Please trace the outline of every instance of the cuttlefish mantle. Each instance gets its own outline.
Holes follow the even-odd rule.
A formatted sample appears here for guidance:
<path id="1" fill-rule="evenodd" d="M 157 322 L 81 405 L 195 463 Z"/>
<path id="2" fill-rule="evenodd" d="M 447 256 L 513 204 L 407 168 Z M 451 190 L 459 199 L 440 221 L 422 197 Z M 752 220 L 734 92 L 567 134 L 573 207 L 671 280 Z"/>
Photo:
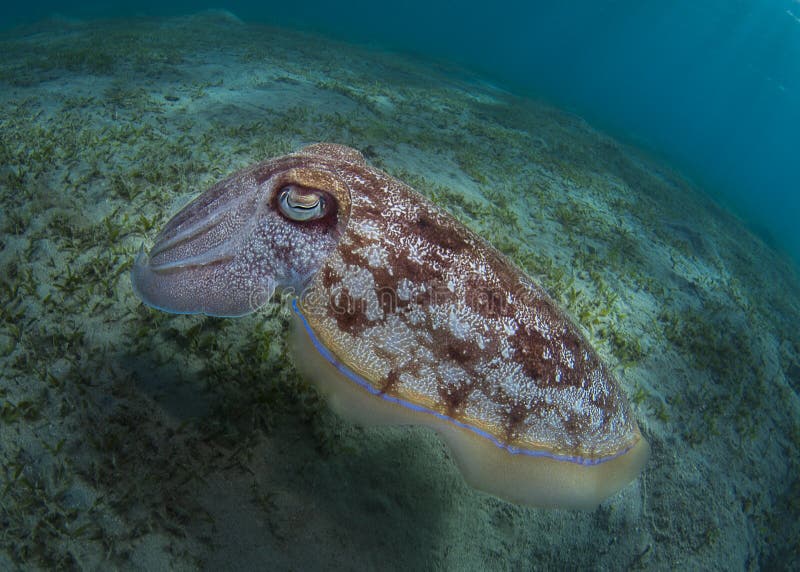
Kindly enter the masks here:
<path id="1" fill-rule="evenodd" d="M 298 367 L 322 388 L 337 413 L 364 424 L 418 424 L 433 428 L 443 437 L 469 484 L 505 499 L 534 506 L 592 508 L 637 477 L 650 453 L 617 381 L 571 321 L 542 290 L 492 246 L 402 182 L 368 165 L 357 150 L 334 144 L 314 144 L 289 155 L 262 162 L 232 175 L 194 200 L 167 223 L 148 254 L 140 253 L 132 272 L 133 289 L 146 304 L 166 311 L 240 317 L 267 303 L 276 289 L 292 292 L 295 323 L 293 342 Z"/>

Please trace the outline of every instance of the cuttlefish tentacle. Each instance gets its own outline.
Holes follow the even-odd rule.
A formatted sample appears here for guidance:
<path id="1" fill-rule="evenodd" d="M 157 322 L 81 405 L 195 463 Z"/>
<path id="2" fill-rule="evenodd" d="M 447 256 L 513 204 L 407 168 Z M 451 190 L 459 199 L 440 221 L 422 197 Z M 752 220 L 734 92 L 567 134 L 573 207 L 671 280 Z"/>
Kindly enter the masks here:
<path id="1" fill-rule="evenodd" d="M 265 303 L 275 288 L 291 288 L 296 294 L 294 344 L 298 365 L 328 393 L 332 406 L 342 414 L 363 423 L 414 423 L 432 427 L 444 437 L 469 483 L 509 500 L 540 506 L 592 507 L 636 477 L 646 461 L 649 452 L 618 383 L 579 331 L 547 294 L 490 245 L 405 184 L 367 165 L 359 152 L 336 144 L 316 144 L 287 156 L 260 163 L 225 180 L 191 203 L 164 228 L 149 257 L 140 256 L 133 270 L 134 289 L 146 303 L 165 310 L 239 316 Z"/>

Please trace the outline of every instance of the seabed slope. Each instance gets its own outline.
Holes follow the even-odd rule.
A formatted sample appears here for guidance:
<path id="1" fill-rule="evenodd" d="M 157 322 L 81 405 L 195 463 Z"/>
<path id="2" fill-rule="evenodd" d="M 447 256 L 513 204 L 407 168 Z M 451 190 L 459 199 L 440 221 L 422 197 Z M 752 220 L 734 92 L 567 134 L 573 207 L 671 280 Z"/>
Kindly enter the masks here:
<path id="1" fill-rule="evenodd" d="M 800 285 L 792 266 L 689 182 L 654 159 L 593 130 L 585 121 L 539 102 L 518 99 L 458 70 L 280 29 L 246 25 L 222 13 L 180 19 L 97 22 L 52 22 L 0 35 L 0 291 L 0 569 L 60 567 L 90 569 L 390 569 L 485 570 L 576 569 L 749 569 L 789 567 L 800 551 L 800 334 Z M 315 390 L 298 377 L 286 352 L 287 309 L 278 306 L 239 321 L 167 315 L 144 308 L 132 294 L 127 272 L 137 251 L 182 204 L 229 172 L 317 140 L 359 147 L 370 160 L 439 202 L 510 256 L 568 309 L 621 378 L 654 453 L 642 478 L 592 512 L 548 511 L 516 507 L 467 488 L 438 438 L 421 428 L 362 429 L 335 418 Z"/>

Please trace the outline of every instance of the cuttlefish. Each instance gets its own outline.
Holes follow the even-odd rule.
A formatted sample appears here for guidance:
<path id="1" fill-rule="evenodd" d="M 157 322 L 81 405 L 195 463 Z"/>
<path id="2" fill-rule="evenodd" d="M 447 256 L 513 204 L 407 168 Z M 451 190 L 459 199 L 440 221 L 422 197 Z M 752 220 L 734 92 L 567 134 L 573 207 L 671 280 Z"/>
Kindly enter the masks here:
<path id="1" fill-rule="evenodd" d="M 442 436 L 469 485 L 504 499 L 533 506 L 591 508 L 638 477 L 650 452 L 617 381 L 571 320 L 542 289 L 487 242 L 405 184 L 368 164 L 359 151 L 341 145 L 322 143 L 250 166 L 223 180 L 189 203 L 166 224 L 149 253 L 140 252 L 131 274 L 135 293 L 148 305 L 165 311 L 231 317 L 252 313 L 280 292 L 289 293 L 295 321 L 293 344 L 297 366 L 320 386 L 334 411 L 362 424 L 416 424 L 432 428 Z"/>

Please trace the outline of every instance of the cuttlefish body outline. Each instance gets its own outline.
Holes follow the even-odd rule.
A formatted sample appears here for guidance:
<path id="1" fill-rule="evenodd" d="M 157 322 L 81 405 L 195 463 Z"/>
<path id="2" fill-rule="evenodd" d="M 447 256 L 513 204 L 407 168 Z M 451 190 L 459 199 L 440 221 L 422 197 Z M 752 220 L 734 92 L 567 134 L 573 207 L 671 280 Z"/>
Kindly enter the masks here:
<path id="1" fill-rule="evenodd" d="M 234 317 L 253 312 L 271 299 L 275 291 L 291 292 L 295 321 L 293 344 L 298 368 L 319 384 L 337 413 L 364 424 L 418 424 L 432 427 L 444 438 L 469 484 L 508 500 L 536 506 L 591 508 L 638 476 L 650 453 L 619 384 L 577 328 L 548 295 L 487 242 L 405 184 L 366 163 L 360 152 L 341 145 L 322 143 L 251 166 L 218 183 L 186 206 L 167 223 L 149 253 L 140 252 L 131 274 L 135 293 L 147 304 L 164 311 Z"/>

